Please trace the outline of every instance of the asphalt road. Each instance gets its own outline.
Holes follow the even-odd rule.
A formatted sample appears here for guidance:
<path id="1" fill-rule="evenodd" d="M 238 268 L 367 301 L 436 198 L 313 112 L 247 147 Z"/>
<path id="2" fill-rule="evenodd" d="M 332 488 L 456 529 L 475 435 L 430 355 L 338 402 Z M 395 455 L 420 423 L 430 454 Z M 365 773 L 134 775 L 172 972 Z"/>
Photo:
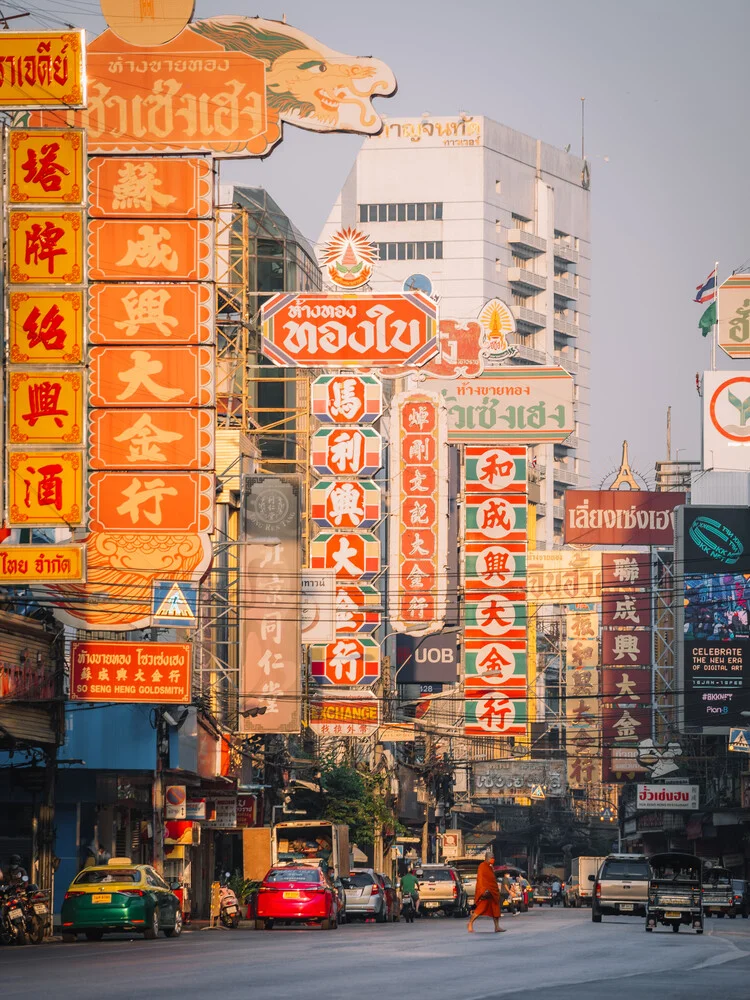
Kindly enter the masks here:
<path id="1" fill-rule="evenodd" d="M 589 910 L 536 909 L 518 917 L 503 918 L 504 934 L 493 934 L 489 920 L 479 920 L 474 935 L 467 934 L 464 921 L 436 918 L 396 925 L 356 924 L 328 932 L 312 929 L 186 931 L 179 939 L 152 941 L 108 938 L 99 943 L 82 940 L 70 946 L 55 941 L 38 947 L 0 948 L 0 997 L 93 1000 L 150 996 L 231 1000 L 377 1000 L 403 996 L 433 1000 L 523 1000 L 541 998 L 560 1000 L 682 1000 L 694 996 L 710 996 L 711 1000 L 747 998 L 750 980 L 750 920 L 706 920 L 706 933 L 701 937 L 685 930 L 676 935 L 668 928 L 646 935 L 642 918 L 604 918 L 602 925 L 592 925 Z"/>

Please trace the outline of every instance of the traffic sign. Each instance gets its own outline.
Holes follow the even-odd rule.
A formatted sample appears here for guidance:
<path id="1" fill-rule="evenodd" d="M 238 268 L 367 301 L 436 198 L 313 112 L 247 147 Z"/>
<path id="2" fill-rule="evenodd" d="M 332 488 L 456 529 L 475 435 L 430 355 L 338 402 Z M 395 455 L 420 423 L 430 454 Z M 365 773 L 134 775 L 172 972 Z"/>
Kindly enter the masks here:
<path id="1" fill-rule="evenodd" d="M 154 626 L 191 627 L 195 626 L 197 614 L 198 588 L 197 584 L 181 581 L 156 580 L 153 584 L 153 606 L 152 618 Z"/>
<path id="2" fill-rule="evenodd" d="M 746 753 L 750 754 L 750 729 L 731 728 L 730 732 L 728 748 L 731 751 Z"/>

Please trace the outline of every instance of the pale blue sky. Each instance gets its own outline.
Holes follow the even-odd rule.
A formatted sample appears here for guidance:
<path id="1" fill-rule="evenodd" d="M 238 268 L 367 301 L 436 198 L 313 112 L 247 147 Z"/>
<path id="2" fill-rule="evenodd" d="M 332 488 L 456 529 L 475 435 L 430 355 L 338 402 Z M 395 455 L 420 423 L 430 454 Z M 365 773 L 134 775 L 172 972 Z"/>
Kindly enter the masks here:
<path id="1" fill-rule="evenodd" d="M 251 8 L 229 0 L 198 0 L 196 15 L 240 13 L 286 19 L 339 51 L 374 55 L 391 65 L 400 84 L 397 95 L 378 104 L 389 115 L 455 114 L 459 109 L 492 118 L 555 145 L 580 148 L 580 97 L 586 96 L 586 150 L 592 166 L 592 331 L 593 475 L 595 483 L 618 463 L 622 439 L 629 438 L 632 466 L 650 476 L 655 459 L 665 457 L 665 407 L 673 406 L 673 447 L 682 459 L 699 457 L 699 403 L 694 384 L 695 373 L 708 365 L 709 348 L 696 327 L 702 309 L 691 302 L 694 286 L 706 276 L 718 258 L 723 276 L 750 259 L 750 201 L 747 194 L 750 138 L 748 123 L 750 4 L 747 0 L 633 0 L 626 4 L 612 0 L 541 0 L 519 4 L 518 0 L 380 0 L 372 4 L 334 0 L 268 0 Z M 266 161 L 235 164 L 223 173 L 224 180 L 265 186 L 306 235 L 315 240 L 361 143 L 357 137 L 308 133 L 287 126 L 283 143 Z M 17 28 L 68 21 L 97 33 L 103 26 L 95 0 L 50 0 L 30 5 L 19 2 L 1 5 L 3 10 L 33 10 L 38 16 L 13 23 Z"/>

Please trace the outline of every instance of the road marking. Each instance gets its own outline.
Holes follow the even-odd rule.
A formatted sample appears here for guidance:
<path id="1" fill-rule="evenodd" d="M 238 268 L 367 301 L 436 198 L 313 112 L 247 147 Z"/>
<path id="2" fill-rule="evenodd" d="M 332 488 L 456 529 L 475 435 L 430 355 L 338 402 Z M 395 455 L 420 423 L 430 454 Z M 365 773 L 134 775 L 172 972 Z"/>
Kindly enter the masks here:
<path id="1" fill-rule="evenodd" d="M 731 961 L 735 961 L 748 956 L 750 952 L 741 950 L 734 942 L 725 940 L 713 930 L 708 933 L 713 939 L 726 945 L 728 950 L 723 954 L 710 957 L 699 963 L 690 967 L 690 971 L 702 969 L 727 963 Z"/>

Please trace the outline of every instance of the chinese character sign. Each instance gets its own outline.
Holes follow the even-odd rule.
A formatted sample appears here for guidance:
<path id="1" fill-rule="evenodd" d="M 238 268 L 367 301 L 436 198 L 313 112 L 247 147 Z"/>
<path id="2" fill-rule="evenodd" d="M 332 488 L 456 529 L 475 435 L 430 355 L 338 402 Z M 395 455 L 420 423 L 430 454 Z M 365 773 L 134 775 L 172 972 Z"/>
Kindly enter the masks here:
<path id="1" fill-rule="evenodd" d="M 71 209 L 66 211 L 37 211 L 11 210 L 9 214 L 8 258 L 10 281 L 16 284 L 41 284 L 45 285 L 80 284 L 84 280 L 83 257 L 83 241 L 84 231 L 83 212 Z"/>
<path id="2" fill-rule="evenodd" d="M 444 410 L 436 394 L 421 392 L 407 392 L 392 400 L 391 476 L 392 510 L 397 512 L 391 525 L 390 572 L 390 620 L 395 631 L 423 636 L 440 630 L 444 622 L 446 601 L 448 521 L 447 503 L 448 456 Z"/>
<path id="3" fill-rule="evenodd" d="M 74 701 L 95 702 L 131 702 L 189 704 L 191 699 L 192 645 L 179 643 L 156 643 L 83 641 L 71 643 L 71 658 L 70 699 Z"/>
<path id="4" fill-rule="evenodd" d="M 300 524 L 299 481 L 293 477 L 270 476 L 246 478 L 243 540 L 241 548 L 243 593 L 242 599 L 241 648 L 240 713 L 248 706 L 259 704 L 266 712 L 251 719 L 240 716 L 243 731 L 274 733 L 299 732 L 301 722 L 300 611 L 299 581 L 300 565 Z"/>
<path id="5" fill-rule="evenodd" d="M 51 365 L 77 365 L 82 363 L 83 353 L 85 312 L 83 292 L 79 290 L 70 290 L 55 292 L 29 290 L 11 292 L 9 302 L 9 359 L 12 364 Z"/>
<path id="6" fill-rule="evenodd" d="M 84 187 L 83 182 L 85 151 L 85 135 L 79 130 L 25 129 L 13 129 L 10 133 L 8 160 L 8 172 L 9 202 L 17 204 L 81 204 L 84 200 Z"/>
<path id="7" fill-rule="evenodd" d="M 525 735 L 527 717 L 526 571 L 526 525 L 527 455 L 525 447 L 509 446 L 503 448 L 468 445 L 465 450 L 465 479 L 466 531 L 464 548 L 465 632 L 465 717 L 464 732 L 468 735 Z"/>

